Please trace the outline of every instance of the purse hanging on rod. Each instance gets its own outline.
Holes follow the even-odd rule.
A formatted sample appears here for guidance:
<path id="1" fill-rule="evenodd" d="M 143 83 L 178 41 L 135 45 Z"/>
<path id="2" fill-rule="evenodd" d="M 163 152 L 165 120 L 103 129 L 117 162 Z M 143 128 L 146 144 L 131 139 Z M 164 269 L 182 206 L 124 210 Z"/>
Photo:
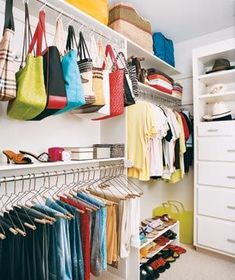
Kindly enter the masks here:
<path id="1" fill-rule="evenodd" d="M 93 67 L 92 60 L 91 58 L 82 32 L 79 33 L 79 38 L 78 53 L 80 60 L 79 58 L 78 64 L 81 75 L 82 83 L 84 91 L 85 99 L 87 105 L 92 104 L 96 101 L 95 96 L 95 94 L 92 87 L 93 83 L 93 70 L 92 72 Z"/>
<path id="2" fill-rule="evenodd" d="M 96 119 L 93 120 L 103 120 L 115 117 L 116 116 L 122 115 L 124 112 L 124 70 L 119 68 L 111 45 L 108 44 L 106 47 L 105 54 L 106 57 L 110 56 L 111 59 L 114 67 L 113 68 L 111 73 L 109 73 L 109 79 L 110 99 L 110 114 L 111 115 Z M 106 70 L 106 62 L 104 61 L 102 68 Z"/>
<path id="3" fill-rule="evenodd" d="M 30 52 L 36 45 L 36 55 L 43 55 L 43 62 L 44 78 L 45 86 L 47 94 L 47 103 L 42 113 L 36 117 L 31 120 L 41 120 L 49 116 L 54 114 L 61 109 L 67 106 L 67 96 L 65 86 L 65 84 L 62 67 L 58 47 L 54 46 L 47 47 L 46 34 L 45 15 L 45 11 L 41 10 L 39 13 L 39 21 L 34 34 L 32 41 L 30 45 L 29 50 Z M 42 46 L 43 38 L 44 38 L 46 49 L 42 52 Z"/>
<path id="4" fill-rule="evenodd" d="M 124 106 L 129 106 L 135 104 L 135 99 L 134 90 L 138 92 L 138 83 L 135 68 L 134 66 L 128 65 L 125 56 L 123 52 L 119 52 L 117 55 L 116 60 L 121 62 L 121 63 L 124 68 L 125 75 L 124 76 Z M 137 85 L 137 89 L 136 87 Z"/>
<path id="5" fill-rule="evenodd" d="M 4 27 L 3 36 L 0 42 L 0 101 L 7 101 L 16 98 L 16 85 L 14 61 L 11 48 L 11 41 L 15 30 L 13 14 L 13 0 L 7 0 L 5 6 L 5 20 Z"/>
<path id="6" fill-rule="evenodd" d="M 25 1 L 25 20 L 24 39 L 22 55 L 22 60 L 20 70 L 16 73 L 17 87 L 17 91 L 16 98 L 8 103 L 7 113 L 9 117 L 20 120 L 29 120 L 34 118 L 41 113 L 44 109 L 47 103 L 47 99 L 44 81 L 43 68 L 43 58 L 41 55 L 37 57 L 31 53 L 35 51 L 32 48 L 31 52 L 27 52 L 28 47 L 29 43 L 32 39 L 31 26 L 30 28 L 29 15 L 28 5 Z M 23 67 L 24 60 L 26 65 Z"/>
<path id="7" fill-rule="evenodd" d="M 66 47 L 66 54 L 63 48 L 62 50 L 63 42 L 63 26 L 62 19 L 58 19 L 56 26 L 56 31 L 54 40 L 54 44 L 60 46 L 60 53 L 65 53 L 62 59 L 62 65 L 63 73 L 65 81 L 65 85 L 67 96 L 67 106 L 56 113 L 56 115 L 72 110 L 81 106 L 85 104 L 85 100 L 84 95 L 79 68 L 77 62 L 77 58 L 78 54 L 77 47 L 78 49 L 74 28 L 70 25 L 68 28 L 68 33 Z"/>

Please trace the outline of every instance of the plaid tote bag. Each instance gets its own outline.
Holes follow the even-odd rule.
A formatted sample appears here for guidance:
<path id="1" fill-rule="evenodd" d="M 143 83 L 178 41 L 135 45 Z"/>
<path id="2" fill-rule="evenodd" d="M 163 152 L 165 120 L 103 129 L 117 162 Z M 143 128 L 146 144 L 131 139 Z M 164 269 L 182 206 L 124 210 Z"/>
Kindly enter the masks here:
<path id="1" fill-rule="evenodd" d="M 14 22 L 12 10 L 13 6 L 13 0 L 8 0 L 6 1 L 5 12 L 5 22 L 4 27 L 3 36 L 0 42 L 0 100 L 3 101 L 7 101 L 15 98 L 16 96 L 16 85 L 15 72 L 14 61 L 12 53 L 10 46 L 11 38 L 13 37 L 14 33 Z"/>

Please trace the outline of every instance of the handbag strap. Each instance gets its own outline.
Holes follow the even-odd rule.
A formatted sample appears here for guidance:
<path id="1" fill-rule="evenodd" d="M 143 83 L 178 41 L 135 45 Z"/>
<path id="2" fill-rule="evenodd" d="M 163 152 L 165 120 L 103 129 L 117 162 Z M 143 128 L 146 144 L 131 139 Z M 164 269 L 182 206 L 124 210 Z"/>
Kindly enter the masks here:
<path id="1" fill-rule="evenodd" d="M 42 45 L 43 37 L 44 37 L 46 48 L 47 48 L 46 32 L 45 17 L 45 11 L 43 10 L 42 9 L 39 13 L 39 21 L 37 26 L 33 37 L 31 43 L 29 47 L 29 49 L 28 53 L 31 53 L 36 45 L 36 56 L 42 55 Z"/>
<path id="2" fill-rule="evenodd" d="M 58 48 L 60 55 L 64 56 L 63 55 L 65 54 L 64 41 L 64 31 L 62 18 L 59 18 L 56 23 L 56 29 L 53 42 L 53 46 L 56 46 Z"/>
<path id="3" fill-rule="evenodd" d="M 76 38 L 74 27 L 71 25 L 69 25 L 68 29 L 68 33 L 66 45 L 66 50 L 68 51 L 72 49 L 78 49 L 78 44 Z"/>
<path id="4" fill-rule="evenodd" d="M 105 54 L 106 59 L 109 55 L 110 57 L 112 62 L 114 67 L 115 67 L 116 70 L 120 70 L 119 69 L 116 58 L 115 57 L 112 47 L 110 44 L 108 44 L 106 45 Z M 106 67 L 106 63 L 104 60 L 103 64 L 102 69 L 105 69 Z"/>
<path id="5" fill-rule="evenodd" d="M 29 15 L 29 11 L 27 2 L 25 2 L 25 15 L 24 32 L 24 36 L 23 45 L 22 56 L 21 61 L 20 68 L 22 68 L 28 52 L 27 52 L 29 45 L 29 44 L 32 39 L 32 33 L 30 23 Z"/>
<path id="6" fill-rule="evenodd" d="M 127 72 L 129 74 L 128 62 L 127 61 L 125 56 L 123 52 L 121 52 L 121 51 L 117 53 L 116 60 L 117 62 L 120 61 L 123 67 Z"/>
<path id="7" fill-rule="evenodd" d="M 82 32 L 80 30 L 79 34 L 79 38 L 78 53 L 81 60 L 86 59 L 91 59 L 90 56 L 88 48 Z"/>
<path id="8" fill-rule="evenodd" d="M 13 14 L 13 0 L 6 0 L 5 3 L 6 1 L 5 8 L 5 15 L 4 30 L 6 29 L 10 29 L 14 31 L 15 31 L 14 19 Z"/>

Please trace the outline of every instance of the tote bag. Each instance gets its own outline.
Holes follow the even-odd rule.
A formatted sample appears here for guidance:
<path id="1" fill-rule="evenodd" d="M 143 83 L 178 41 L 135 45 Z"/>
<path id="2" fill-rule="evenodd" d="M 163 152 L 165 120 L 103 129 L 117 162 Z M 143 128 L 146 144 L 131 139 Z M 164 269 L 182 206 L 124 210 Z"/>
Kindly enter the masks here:
<path id="1" fill-rule="evenodd" d="M 29 120 L 35 117 L 41 113 L 44 109 L 46 105 L 47 99 L 44 81 L 43 66 L 43 57 L 39 56 L 35 57 L 32 53 L 27 53 L 27 47 L 29 44 L 31 38 L 32 40 L 32 35 L 29 20 L 29 15 L 28 6 L 25 2 L 25 20 L 24 41 L 22 55 L 21 69 L 16 73 L 17 91 L 16 98 L 8 103 L 7 113 L 9 117 L 20 120 Z M 27 55 L 25 66 L 23 68 L 23 63 Z"/>
<path id="2" fill-rule="evenodd" d="M 92 87 L 93 77 L 93 70 L 92 72 L 93 66 L 92 61 L 83 35 L 81 31 L 79 34 L 79 38 L 78 53 L 80 60 L 79 58 L 78 64 L 81 76 L 85 99 L 87 105 L 94 103 L 96 101 L 95 96 L 95 94 Z"/>
<path id="3" fill-rule="evenodd" d="M 14 22 L 12 8 L 13 10 L 13 0 L 8 0 L 6 1 L 5 10 L 5 22 L 4 26 L 3 37 L 1 41 L 0 42 L 0 99 L 1 101 L 5 101 L 13 99 L 16 97 L 16 83 L 14 67 L 14 62 L 12 53 L 11 48 L 11 40 L 14 34 Z"/>
<path id="4" fill-rule="evenodd" d="M 112 47 L 108 44 L 105 51 L 105 57 L 110 56 L 111 59 L 114 66 L 113 68 L 114 68 L 110 74 L 109 72 L 109 79 L 110 99 L 110 115 L 100 118 L 94 120 L 103 120 L 115 117 L 116 116 L 122 115 L 124 112 L 124 71 L 121 69 L 119 69 Z M 102 68 L 105 69 L 106 65 L 105 60 Z"/>
<path id="5" fill-rule="evenodd" d="M 63 74 L 65 81 L 65 85 L 67 97 L 67 106 L 61 110 L 55 113 L 59 114 L 70 111 L 85 104 L 85 101 L 83 89 L 80 73 L 77 62 L 77 54 L 78 56 L 77 50 L 78 46 L 77 45 L 75 33 L 73 26 L 68 26 L 68 33 L 66 47 L 66 54 L 63 48 L 63 26 L 62 19 L 58 19 L 56 26 L 56 31 L 54 40 L 54 44 L 58 45 L 60 53 L 65 53 L 62 59 L 62 64 Z"/>
<path id="6" fill-rule="evenodd" d="M 136 83 L 138 85 L 135 69 L 135 67 L 131 66 L 129 66 L 126 60 L 125 56 L 123 52 L 119 52 L 117 55 L 116 60 L 121 62 L 121 63 L 124 68 L 125 75 L 124 76 L 124 106 L 129 106 L 135 104 L 135 99 L 134 92 Z"/>
<path id="7" fill-rule="evenodd" d="M 90 48 L 91 52 L 93 65 L 92 70 L 92 89 L 95 94 L 95 102 L 91 104 L 83 106 L 72 112 L 76 114 L 82 118 L 88 119 L 92 119 L 100 117 L 102 117 L 109 114 L 110 113 L 104 114 L 106 113 L 102 113 L 107 111 L 107 107 L 104 111 L 101 111 L 105 104 L 106 104 L 106 100 L 110 98 L 106 95 L 105 97 L 104 89 L 104 85 L 107 83 L 104 80 L 103 74 L 104 70 L 103 71 L 102 66 L 104 58 L 104 51 L 103 53 L 101 49 L 99 49 L 94 37 L 95 36 L 91 36 L 90 40 L 91 44 Z M 106 75 L 105 76 L 106 81 L 108 77 L 107 75 Z"/>
<path id="8" fill-rule="evenodd" d="M 41 120 L 53 114 L 67 105 L 67 97 L 65 88 L 65 84 L 61 62 L 58 47 L 54 46 L 47 47 L 46 35 L 45 20 L 45 11 L 41 10 L 39 14 L 39 21 L 32 40 L 29 50 L 30 52 L 37 45 L 36 52 L 37 55 L 43 55 L 44 77 L 45 86 L 47 94 L 47 103 L 42 113 L 32 120 Z M 42 47 L 43 37 L 45 42 L 46 48 L 42 53 Z"/>

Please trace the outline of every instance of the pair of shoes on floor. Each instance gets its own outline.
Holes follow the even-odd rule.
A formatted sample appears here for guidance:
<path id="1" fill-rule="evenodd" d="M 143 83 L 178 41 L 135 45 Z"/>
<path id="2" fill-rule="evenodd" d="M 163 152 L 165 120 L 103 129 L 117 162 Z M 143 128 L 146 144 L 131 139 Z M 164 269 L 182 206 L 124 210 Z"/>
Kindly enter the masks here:
<path id="1" fill-rule="evenodd" d="M 32 161 L 30 157 L 31 157 L 36 159 L 41 162 L 49 162 L 49 157 L 48 153 L 41 153 L 41 154 L 37 156 L 29 152 L 23 151 L 19 151 L 19 153 L 16 153 L 10 150 L 4 150 L 3 153 L 7 158 L 7 162 L 8 164 L 12 163 L 17 164 L 30 164 L 34 163 Z M 26 155 L 28 156 L 26 157 L 25 155 Z"/>

